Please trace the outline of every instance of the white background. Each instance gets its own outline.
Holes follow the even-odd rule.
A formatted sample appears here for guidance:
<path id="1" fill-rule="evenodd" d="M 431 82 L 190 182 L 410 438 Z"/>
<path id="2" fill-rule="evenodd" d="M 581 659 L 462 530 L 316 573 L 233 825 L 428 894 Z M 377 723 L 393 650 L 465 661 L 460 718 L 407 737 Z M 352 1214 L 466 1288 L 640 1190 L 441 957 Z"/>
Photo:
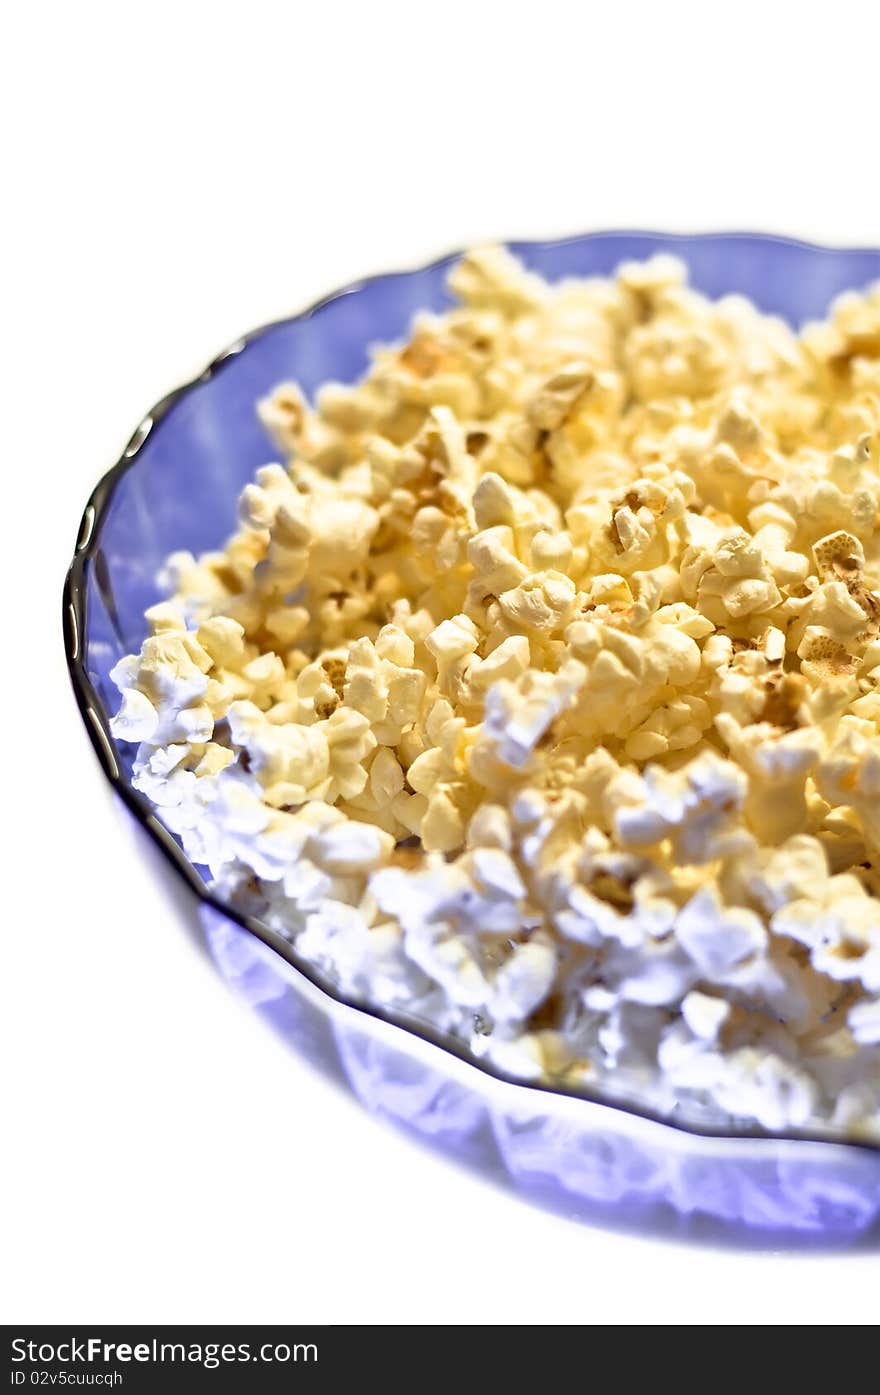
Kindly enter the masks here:
<path id="1" fill-rule="evenodd" d="M 561 234 L 596 227 L 759 228 L 845 243 L 880 244 L 877 178 L 877 8 L 866 5 L 496 4 L 149 4 L 17 5 L 0 43 L 3 144 L 3 576 L 2 701 L 4 1092 L 2 1320 L 664 1323 L 869 1322 L 879 1317 L 880 1253 L 733 1252 L 601 1231 L 544 1213 L 400 1139 L 290 1054 L 217 981 L 119 825 L 70 696 L 60 648 L 60 587 L 85 497 L 147 407 L 249 326 L 288 312 L 360 273 L 413 264 L 456 245 L 491 236 Z"/>

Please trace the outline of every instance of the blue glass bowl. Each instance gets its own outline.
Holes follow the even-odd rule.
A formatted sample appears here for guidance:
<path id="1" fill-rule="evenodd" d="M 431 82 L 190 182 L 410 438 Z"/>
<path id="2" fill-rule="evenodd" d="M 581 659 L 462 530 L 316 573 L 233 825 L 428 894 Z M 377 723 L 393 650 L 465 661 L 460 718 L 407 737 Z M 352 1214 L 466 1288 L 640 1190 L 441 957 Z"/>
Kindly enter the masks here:
<path id="1" fill-rule="evenodd" d="M 700 1217 L 713 1226 L 827 1237 L 875 1231 L 880 1215 L 880 1148 L 807 1138 L 699 1133 L 599 1100 L 506 1080 L 418 1021 L 395 1019 L 362 1004 L 351 1003 L 271 930 L 221 904 L 130 780 L 130 749 L 116 746 L 107 725 L 119 699 L 108 673 L 122 655 L 138 650 L 145 633 L 143 611 L 160 597 L 156 575 L 169 552 L 218 548 L 236 525 L 236 497 L 258 467 L 276 455 L 255 414 L 255 402 L 279 382 L 295 379 L 310 393 L 326 380 L 353 381 L 366 369 L 370 345 L 401 338 L 418 309 L 440 310 L 451 304 L 445 282 L 452 255 L 420 270 L 376 277 L 329 296 L 304 313 L 257 330 L 219 355 L 197 379 L 162 400 L 140 423 L 118 463 L 100 482 L 87 505 L 64 593 L 65 644 L 77 701 L 103 769 L 147 838 L 160 847 L 166 867 L 188 884 L 208 944 L 221 972 L 289 1038 L 345 1076 L 366 1104 L 445 1148 L 510 1178 L 526 1191 L 566 1210 L 616 1221 Z M 693 285 L 712 296 L 739 292 L 794 324 L 823 316 L 835 295 L 880 278 L 880 251 L 831 249 L 766 236 L 739 234 L 680 237 L 647 233 L 607 233 L 551 242 L 511 244 L 526 265 L 550 278 L 611 273 L 621 261 L 669 250 L 686 260 Z"/>

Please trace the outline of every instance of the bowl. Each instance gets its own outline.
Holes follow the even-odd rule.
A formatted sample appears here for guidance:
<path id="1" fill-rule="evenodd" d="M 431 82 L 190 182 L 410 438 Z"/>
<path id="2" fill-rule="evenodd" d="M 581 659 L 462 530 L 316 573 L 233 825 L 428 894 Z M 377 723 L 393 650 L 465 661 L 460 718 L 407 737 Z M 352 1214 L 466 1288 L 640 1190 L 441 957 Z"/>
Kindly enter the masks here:
<path id="1" fill-rule="evenodd" d="M 121 656 L 139 649 L 145 634 L 144 610 L 161 598 L 158 576 L 166 555 L 182 548 L 196 553 L 220 546 L 235 526 L 237 497 L 257 468 L 276 454 L 255 413 L 255 402 L 281 381 L 296 379 L 308 394 L 328 379 L 352 382 L 366 370 L 370 345 L 401 338 L 419 309 L 442 310 L 451 304 L 445 278 L 454 254 L 418 270 L 374 277 L 330 295 L 303 313 L 260 328 L 219 354 L 198 378 L 158 402 L 137 427 L 117 464 L 103 477 L 87 503 L 64 591 L 64 635 L 69 668 L 80 712 L 104 772 L 171 877 L 187 884 L 211 953 L 223 974 L 300 1049 L 333 1063 L 367 1105 L 457 1156 L 470 1157 L 547 1203 L 602 1219 L 695 1218 L 729 1230 L 829 1237 L 865 1233 L 880 1223 L 880 1147 L 803 1136 L 700 1132 L 609 1101 L 508 1079 L 423 1023 L 347 999 L 285 940 L 253 918 L 224 905 L 130 781 L 131 749 L 115 743 L 108 724 L 119 697 L 108 675 Z M 713 297 L 736 291 L 794 324 L 823 316 L 834 296 L 880 277 L 880 250 L 832 249 L 760 234 L 684 236 L 614 231 L 556 241 L 509 244 L 527 266 L 549 278 L 610 274 L 620 262 L 670 250 L 686 261 L 693 286 Z"/>

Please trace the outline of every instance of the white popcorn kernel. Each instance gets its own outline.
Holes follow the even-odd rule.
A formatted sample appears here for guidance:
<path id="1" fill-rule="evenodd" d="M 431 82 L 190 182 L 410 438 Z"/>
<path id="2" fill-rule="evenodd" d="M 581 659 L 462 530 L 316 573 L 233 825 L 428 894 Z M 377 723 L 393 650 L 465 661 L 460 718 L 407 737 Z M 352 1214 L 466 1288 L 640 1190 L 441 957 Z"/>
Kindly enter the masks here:
<path id="1" fill-rule="evenodd" d="M 598 1014 L 605 1014 L 610 1012 L 616 1004 L 617 1000 L 616 994 L 602 985 L 593 985 L 583 991 L 582 998 L 585 1005 L 589 1010 Z"/>
<path id="2" fill-rule="evenodd" d="M 715 1087 L 717 1097 L 734 1117 L 756 1118 L 764 1128 L 773 1131 L 802 1127 L 810 1117 L 817 1091 L 815 1086 L 806 1073 L 772 1053 L 748 1048 L 735 1053 Z"/>
<path id="3" fill-rule="evenodd" d="M 682 1001 L 682 1016 L 692 1033 L 701 1040 L 709 1042 L 717 1041 L 721 1028 L 730 1016 L 730 1004 L 723 999 L 711 996 L 695 990 L 687 994 Z"/>
<path id="4" fill-rule="evenodd" d="M 614 809 L 614 821 L 617 834 L 624 846 L 646 846 L 670 836 L 678 856 L 689 862 L 704 862 L 717 855 L 735 815 L 742 806 L 747 788 L 746 776 L 731 762 L 722 760 L 708 751 L 678 771 L 670 773 L 657 767 L 648 766 L 641 780 L 633 781 L 618 777 L 611 787 L 621 797 Z"/>
<path id="5" fill-rule="evenodd" d="M 636 954 L 628 953 L 620 961 L 621 976 L 618 989 L 621 998 L 626 1001 L 652 1007 L 666 1006 L 680 1002 L 694 981 L 694 969 L 673 939 L 657 942 L 645 941 Z"/>
<path id="6" fill-rule="evenodd" d="M 525 899 L 526 889 L 516 865 L 506 851 L 497 848 L 481 847 L 474 850 L 471 860 L 475 875 L 479 884 L 490 893 L 513 900 Z"/>
<path id="7" fill-rule="evenodd" d="M 829 874 L 828 863 L 824 848 L 816 838 L 804 834 L 791 837 L 778 848 L 764 854 L 759 866 L 749 868 L 750 887 L 768 912 L 774 912 L 791 901 L 806 895 L 820 905 L 824 896 Z"/>
<path id="8" fill-rule="evenodd" d="M 147 696 L 135 688 L 123 689 L 122 702 L 118 711 L 110 723 L 111 732 L 116 739 L 132 742 L 150 741 L 157 728 L 159 721 L 159 714 Z"/>
<path id="9" fill-rule="evenodd" d="M 880 1044 L 880 998 L 860 1003 L 851 1008 L 848 1014 L 848 1023 L 856 1041 L 864 1045 L 873 1045 Z"/>
<path id="10" fill-rule="evenodd" d="M 556 718 L 569 705 L 586 677 L 586 669 L 576 660 L 570 659 L 556 675 L 528 671 L 516 684 L 503 680 L 493 685 L 487 694 L 484 732 L 495 748 L 500 759 L 515 768 L 524 765 L 538 742 Z"/>
<path id="11" fill-rule="evenodd" d="M 309 842 L 310 854 L 320 867 L 333 874 L 346 874 L 372 871 L 387 857 L 393 845 L 393 839 L 375 826 L 348 821 L 328 828 L 313 836 Z"/>
<path id="12" fill-rule="evenodd" d="M 491 1012 L 496 1019 L 522 1021 L 540 1005 L 552 987 L 556 968 L 556 955 L 549 945 L 533 941 L 516 947 L 509 958 L 496 974 L 491 999 Z"/>
<path id="13" fill-rule="evenodd" d="M 703 976 L 711 981 L 721 979 L 748 959 L 762 952 L 766 945 L 767 935 L 757 916 L 747 909 L 723 907 L 712 890 L 705 888 L 696 893 L 677 916 L 675 935 Z"/>
<path id="14" fill-rule="evenodd" d="M 181 734 L 182 739 L 193 744 L 202 744 L 210 740 L 213 733 L 213 715 L 209 707 L 203 704 L 181 710 L 177 717 L 177 726 Z"/>

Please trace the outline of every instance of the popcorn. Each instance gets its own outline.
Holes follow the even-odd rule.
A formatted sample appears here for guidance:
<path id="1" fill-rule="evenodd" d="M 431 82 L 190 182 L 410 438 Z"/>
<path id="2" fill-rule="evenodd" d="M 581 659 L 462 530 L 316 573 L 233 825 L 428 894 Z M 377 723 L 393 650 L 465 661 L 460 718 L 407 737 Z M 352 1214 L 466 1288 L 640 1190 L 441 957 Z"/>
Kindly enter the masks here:
<path id="1" fill-rule="evenodd" d="M 490 1007 L 495 1021 L 511 1020 L 519 1023 L 525 1021 L 545 999 L 555 980 L 556 968 L 556 955 L 552 946 L 536 941 L 516 947 L 495 976 Z"/>
<path id="2" fill-rule="evenodd" d="M 691 991 L 682 999 L 681 1006 L 682 1018 L 694 1036 L 701 1040 L 713 1043 L 717 1041 L 721 1030 L 731 1013 L 731 1006 L 725 1000 L 696 991 Z"/>
<path id="3" fill-rule="evenodd" d="M 495 750 L 500 760 L 511 766 L 520 767 L 526 764 L 538 742 L 576 694 L 586 675 L 584 667 L 575 659 L 570 659 L 557 674 L 549 674 L 528 670 L 518 681 L 501 680 L 492 685 L 486 696 L 484 727 L 484 738 Z"/>
<path id="4" fill-rule="evenodd" d="M 756 914 L 744 908 L 723 906 L 713 888 L 703 886 L 682 909 L 676 921 L 676 938 L 696 966 L 703 981 L 719 983 L 745 961 L 761 953 L 766 948 L 767 934 Z"/>
<path id="5" fill-rule="evenodd" d="M 860 1043 L 870 1045 L 880 1044 L 880 998 L 861 1002 L 851 1009 L 848 1015 L 848 1023 L 856 1040 Z"/>
<path id="6" fill-rule="evenodd" d="M 149 740 L 155 732 L 159 724 L 159 713 L 145 694 L 137 688 L 122 688 L 122 702 L 110 725 L 113 736 L 118 740 L 140 743 Z"/>
<path id="7" fill-rule="evenodd" d="M 616 783 L 621 796 L 614 821 L 616 835 L 624 847 L 647 847 L 669 838 L 677 858 L 683 863 L 704 863 L 735 848 L 734 816 L 743 804 L 747 789 L 746 777 L 737 766 L 708 750 L 677 770 L 668 771 L 659 766 L 649 765 L 641 778 L 627 773 Z"/>
<path id="8" fill-rule="evenodd" d="M 222 552 L 169 557 L 163 576 L 172 598 L 148 610 L 145 643 L 112 671 L 122 699 L 111 732 L 133 748 L 133 780 L 220 895 L 283 935 L 346 995 L 425 1020 L 504 1072 L 592 1089 L 697 1123 L 880 1138 L 880 287 L 839 300 L 828 323 L 795 334 L 735 296 L 713 303 L 690 289 L 674 258 L 622 265 L 614 279 L 546 284 L 501 248 L 478 248 L 449 277 L 458 305 L 442 315 L 418 315 L 408 343 L 378 349 L 361 384 L 325 384 L 312 406 L 295 384 L 281 384 L 257 409 L 286 463 L 267 463 L 241 494 L 238 529 Z"/>

